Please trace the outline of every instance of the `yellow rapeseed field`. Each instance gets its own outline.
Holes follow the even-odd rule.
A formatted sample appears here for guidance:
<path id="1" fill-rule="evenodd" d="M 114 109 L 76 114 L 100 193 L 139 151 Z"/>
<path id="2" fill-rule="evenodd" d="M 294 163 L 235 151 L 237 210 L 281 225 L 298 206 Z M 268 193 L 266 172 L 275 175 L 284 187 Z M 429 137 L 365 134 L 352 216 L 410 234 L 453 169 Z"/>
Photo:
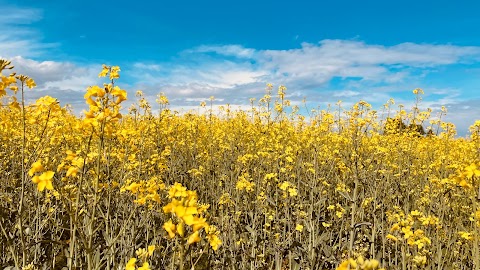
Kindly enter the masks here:
<path id="1" fill-rule="evenodd" d="M 479 229 L 480 223 L 479 191 L 480 167 L 480 121 L 472 125 L 469 139 L 456 137 L 455 126 L 442 121 L 446 109 L 431 117 L 432 110 L 419 110 L 423 90 L 415 89 L 411 95 L 417 99 L 412 109 L 398 106 L 390 99 L 378 113 L 364 100 L 347 109 L 340 103 L 324 110 L 308 110 L 308 115 L 299 115 L 299 108 L 286 99 L 286 87 L 267 85 L 265 97 L 251 100 L 251 110 L 235 110 L 227 105 L 213 111 L 214 98 L 201 104 L 197 113 L 180 114 L 169 109 L 169 99 L 161 93 L 154 104 L 146 100 L 140 90 L 131 100 L 136 100 L 130 108 L 121 110 L 128 93 L 116 83 L 120 76 L 120 67 L 103 65 L 99 77 L 105 77 L 105 85 L 88 87 L 84 97 L 89 109 L 79 116 L 52 97 L 42 97 L 32 104 L 25 104 L 26 99 L 35 86 L 35 79 L 15 73 L 10 61 L 0 60 L 0 268 L 16 269 L 315 269 L 480 269 Z"/>

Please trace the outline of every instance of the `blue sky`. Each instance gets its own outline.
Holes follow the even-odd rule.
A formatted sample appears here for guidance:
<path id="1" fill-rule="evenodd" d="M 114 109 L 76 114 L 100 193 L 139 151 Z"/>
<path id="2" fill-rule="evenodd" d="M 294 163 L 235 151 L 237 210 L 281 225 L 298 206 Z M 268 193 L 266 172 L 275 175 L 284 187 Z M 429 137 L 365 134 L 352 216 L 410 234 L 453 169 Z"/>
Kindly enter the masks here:
<path id="1" fill-rule="evenodd" d="M 408 108 L 414 100 L 412 89 L 419 87 L 425 90 L 423 106 L 432 108 L 435 115 L 443 105 L 449 109 L 448 119 L 455 123 L 460 135 L 465 135 L 469 125 L 480 117 L 480 36 L 476 34 L 480 26 L 480 2 L 476 1 L 321 1 L 141 1 L 15 1 L 0 0 L 0 57 L 11 59 L 19 71 L 31 75 L 38 83 L 38 89 L 30 94 L 31 98 L 47 95 L 57 97 L 64 103 L 69 103 L 79 110 L 83 109 L 83 94 L 87 86 L 103 82 L 96 77 L 102 64 L 121 65 L 122 71 L 121 86 L 129 90 L 129 97 L 133 99 L 135 91 L 141 89 L 153 103 L 157 94 L 164 91 L 171 101 L 172 108 L 188 110 L 213 95 L 217 98 L 217 104 L 228 103 L 239 108 L 248 105 L 250 97 L 261 98 L 267 82 L 287 85 L 290 100 L 299 105 L 305 96 L 310 107 L 324 108 L 340 99 L 344 102 L 346 108 L 361 99 L 372 103 L 377 110 L 391 97 Z"/>

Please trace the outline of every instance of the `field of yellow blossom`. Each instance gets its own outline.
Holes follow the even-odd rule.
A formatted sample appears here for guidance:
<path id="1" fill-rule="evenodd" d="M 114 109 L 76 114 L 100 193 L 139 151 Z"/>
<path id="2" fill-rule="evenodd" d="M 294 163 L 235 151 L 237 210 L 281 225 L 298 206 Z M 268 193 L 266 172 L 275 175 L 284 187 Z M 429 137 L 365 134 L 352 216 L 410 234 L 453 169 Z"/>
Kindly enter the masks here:
<path id="1" fill-rule="evenodd" d="M 55 98 L 46 96 L 31 104 L 24 102 L 35 85 L 34 78 L 14 73 L 14 66 L 8 61 L 0 59 L 0 268 L 25 269 L 298 269 L 480 269 L 479 227 L 480 223 L 480 120 L 471 126 L 469 139 L 456 137 L 454 125 L 442 121 L 446 109 L 431 118 L 432 110 L 419 110 L 423 90 L 414 89 L 415 105 L 407 110 L 390 99 L 380 114 L 362 100 L 350 108 L 343 108 L 341 104 L 324 110 L 311 110 L 306 117 L 285 98 L 286 88 L 267 85 L 266 95 L 257 101 L 251 99 L 252 109 L 243 111 L 224 106 L 217 113 L 212 110 L 213 99 L 200 105 L 197 113 L 180 114 L 169 109 L 168 98 L 161 94 L 153 105 L 139 92 L 131 100 L 137 100 L 128 110 L 120 108 L 127 98 L 127 92 L 120 87 L 120 67 L 105 65 L 98 76 L 105 77 L 105 85 L 87 87 L 84 98 L 90 109 L 80 116 L 61 106 Z"/>

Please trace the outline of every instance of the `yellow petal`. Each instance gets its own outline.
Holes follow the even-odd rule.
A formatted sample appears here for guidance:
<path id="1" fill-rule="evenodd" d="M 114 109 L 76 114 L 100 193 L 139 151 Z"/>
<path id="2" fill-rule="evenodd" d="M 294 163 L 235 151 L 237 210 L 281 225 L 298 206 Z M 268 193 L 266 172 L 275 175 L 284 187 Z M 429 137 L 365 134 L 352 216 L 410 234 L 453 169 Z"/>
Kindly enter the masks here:
<path id="1" fill-rule="evenodd" d="M 148 253 L 151 257 L 152 256 L 155 249 L 155 245 L 151 245 L 149 246 L 148 247 Z"/>
<path id="2" fill-rule="evenodd" d="M 188 240 L 188 244 L 192 244 L 200 241 L 201 240 L 199 236 L 199 231 L 197 231 L 195 232 L 189 236 Z"/>
<path id="3" fill-rule="evenodd" d="M 39 183 L 38 181 L 38 185 L 37 187 L 38 191 L 42 192 L 45 188 L 46 184 L 46 182 L 44 181 L 40 181 Z"/>
<path id="4" fill-rule="evenodd" d="M 53 186 L 51 181 L 46 181 L 46 188 L 49 190 L 53 190 Z"/>
<path id="5" fill-rule="evenodd" d="M 144 262 L 144 263 L 140 268 L 139 266 L 138 270 L 150 270 L 148 262 Z"/>
<path id="6" fill-rule="evenodd" d="M 184 224 L 185 223 L 181 222 L 177 225 L 177 231 L 179 235 L 183 237 L 184 235 Z"/>
<path id="7" fill-rule="evenodd" d="M 135 270 L 135 268 L 136 258 L 131 258 L 127 263 L 126 268 L 125 266 L 125 270 Z"/>
<path id="8" fill-rule="evenodd" d="M 38 184 L 40 180 L 38 175 L 37 175 L 33 177 L 32 178 L 32 182 L 36 184 Z"/>

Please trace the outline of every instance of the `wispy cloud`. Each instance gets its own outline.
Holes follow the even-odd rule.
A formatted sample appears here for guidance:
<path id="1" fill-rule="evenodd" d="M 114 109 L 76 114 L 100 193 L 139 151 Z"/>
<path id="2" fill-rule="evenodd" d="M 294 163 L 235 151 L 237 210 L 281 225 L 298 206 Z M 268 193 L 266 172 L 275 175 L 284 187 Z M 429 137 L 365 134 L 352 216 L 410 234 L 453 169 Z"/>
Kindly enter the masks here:
<path id="1" fill-rule="evenodd" d="M 429 72 L 440 66 L 475 63 L 480 60 L 480 47 L 405 43 L 393 46 L 370 45 L 360 41 L 344 40 L 325 40 L 315 44 L 304 43 L 301 48 L 286 50 L 257 50 L 236 45 L 216 46 L 202 46 L 182 52 L 181 56 L 176 62 L 148 64 L 136 63 L 137 78 L 151 85 L 162 88 L 178 97 L 221 91 L 237 97 L 243 94 L 247 101 L 246 95 L 263 91 L 263 87 L 258 88 L 262 83 L 271 82 L 286 84 L 290 88 L 308 93 L 322 89 L 328 90 L 333 78 L 339 78 L 348 89 L 357 93 L 370 90 L 360 88 L 398 85 L 389 91 L 394 91 L 407 81 L 420 80 Z M 389 87 L 383 87 L 388 91 Z M 341 96 L 340 92 L 335 96 Z"/>
<path id="2" fill-rule="evenodd" d="M 233 56 L 239 58 L 252 58 L 256 52 L 256 50 L 254 49 L 246 48 L 242 46 L 238 45 L 203 45 L 196 48 L 189 50 L 187 50 L 183 53 L 214 53 L 219 55 L 228 56 Z"/>
<path id="3" fill-rule="evenodd" d="M 478 61 L 480 56 L 480 47 L 464 47 L 449 45 L 439 45 L 404 43 L 393 46 L 369 45 L 359 41 L 339 40 L 324 40 L 317 44 L 304 43 L 301 48 L 290 50 L 268 50 L 259 52 L 258 62 L 267 69 L 274 70 L 277 77 L 282 78 L 289 82 L 304 81 L 315 82 L 319 85 L 329 81 L 332 77 L 337 76 L 345 78 L 354 77 L 380 82 L 388 82 L 393 77 L 397 77 L 397 81 L 407 77 L 412 68 L 428 68 L 471 61 Z M 401 72 L 402 76 L 398 78 L 398 72 Z"/>
<path id="4" fill-rule="evenodd" d="M 47 50 L 58 46 L 58 43 L 46 43 L 41 41 L 42 34 L 32 27 L 30 25 L 42 19 L 43 13 L 41 9 L 25 8 L 20 8 L 13 6 L 4 5 L 2 8 L 2 16 L 0 16 L 0 38 L 0 57 L 9 58 L 14 56 L 33 57 L 37 57 L 43 55 Z"/>
<path id="5" fill-rule="evenodd" d="M 339 98 L 346 97 L 350 97 L 357 96 L 361 93 L 357 91 L 345 90 L 341 90 L 343 91 L 337 91 L 333 93 L 333 96 L 336 97 L 341 97 Z"/>
<path id="6" fill-rule="evenodd" d="M 43 17 L 41 9 L 25 8 L 19 8 L 11 6 L 3 6 L 2 9 L 3 13 L 0 19 L 0 23 L 3 25 L 27 24 L 40 20 Z"/>

